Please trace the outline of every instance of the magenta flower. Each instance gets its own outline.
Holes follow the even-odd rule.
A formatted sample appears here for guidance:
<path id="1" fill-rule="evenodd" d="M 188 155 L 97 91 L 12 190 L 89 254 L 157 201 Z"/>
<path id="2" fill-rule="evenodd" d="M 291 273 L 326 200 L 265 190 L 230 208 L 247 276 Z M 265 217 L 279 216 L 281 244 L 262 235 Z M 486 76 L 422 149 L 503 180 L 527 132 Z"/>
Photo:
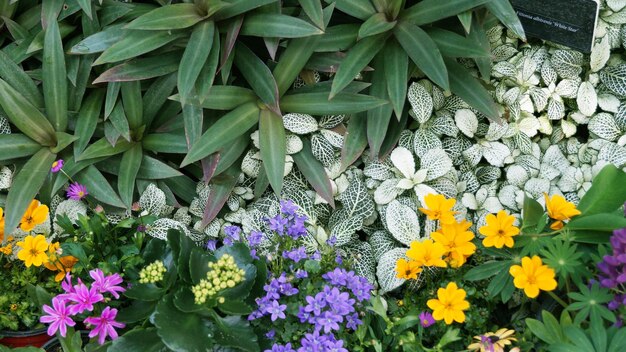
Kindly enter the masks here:
<path id="1" fill-rule="evenodd" d="M 66 336 L 67 326 L 74 327 L 75 323 L 71 318 L 70 308 L 66 306 L 66 301 L 58 297 L 53 297 L 52 302 L 53 307 L 44 304 L 43 309 L 48 315 L 44 315 L 40 317 L 40 322 L 43 323 L 50 324 L 47 331 L 49 336 L 54 336 L 58 330 L 63 338 Z"/>
<path id="2" fill-rule="evenodd" d="M 424 311 L 419 314 L 420 323 L 422 327 L 427 328 L 434 324 L 435 323 L 435 319 L 434 318 L 430 312 L 429 312 Z"/>
<path id="3" fill-rule="evenodd" d="M 94 305 L 96 303 L 104 301 L 104 297 L 95 287 L 89 288 L 83 283 L 74 286 L 74 293 L 68 294 L 66 296 L 68 301 L 77 303 L 69 307 L 71 314 L 78 314 L 84 312 L 85 310 L 89 311 L 93 311 Z"/>
<path id="4" fill-rule="evenodd" d="M 52 174 L 53 173 L 56 173 L 60 171 L 63 167 L 64 165 L 64 161 L 61 159 L 58 160 L 53 162 L 51 169 Z"/>
<path id="5" fill-rule="evenodd" d="M 94 279 L 94 281 L 91 287 L 97 289 L 99 293 L 103 294 L 107 291 L 109 293 L 117 299 L 121 296 L 117 292 L 123 292 L 126 290 L 124 288 L 117 285 L 123 282 L 123 280 L 120 275 L 116 273 L 105 277 L 103 272 L 99 269 L 94 269 L 89 272 L 90 276 Z"/>
<path id="6" fill-rule="evenodd" d="M 90 317 L 86 318 L 84 322 L 87 324 L 94 326 L 93 330 L 88 334 L 90 338 L 98 336 L 98 341 L 101 346 L 104 342 L 107 336 L 110 336 L 112 340 L 118 339 L 118 335 L 115 328 L 124 328 L 125 324 L 118 322 L 114 320 L 117 314 L 117 309 L 111 309 L 110 307 L 106 307 L 103 311 L 100 317 Z"/>
<path id="7" fill-rule="evenodd" d="M 80 184 L 76 182 L 73 182 L 69 187 L 67 191 L 67 198 L 69 199 L 76 200 L 80 200 L 84 198 L 89 194 L 85 186 Z"/>

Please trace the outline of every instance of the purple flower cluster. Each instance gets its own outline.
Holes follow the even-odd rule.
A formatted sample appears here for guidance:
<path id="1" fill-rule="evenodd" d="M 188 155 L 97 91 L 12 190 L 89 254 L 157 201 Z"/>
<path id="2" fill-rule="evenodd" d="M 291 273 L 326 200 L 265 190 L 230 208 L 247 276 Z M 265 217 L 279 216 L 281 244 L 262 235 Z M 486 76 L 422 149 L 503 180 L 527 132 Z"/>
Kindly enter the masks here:
<path id="1" fill-rule="evenodd" d="M 302 260 L 304 260 L 308 258 L 305 247 L 301 246 L 301 247 L 296 248 L 289 251 L 285 250 L 282 254 L 283 258 L 292 260 L 296 263 L 297 263 Z"/>
<path id="2" fill-rule="evenodd" d="M 294 239 L 297 239 L 305 234 L 306 234 L 305 222 L 308 218 L 305 216 L 297 214 L 298 207 L 290 200 L 284 200 L 280 202 L 280 207 L 281 213 L 267 220 L 269 225 L 270 230 L 274 231 L 281 236 L 287 235 Z"/>
<path id="3" fill-rule="evenodd" d="M 296 288 L 287 280 L 286 273 L 282 273 L 278 278 L 272 278 L 269 284 L 264 285 L 265 296 L 256 300 L 258 308 L 248 316 L 248 320 L 254 320 L 267 315 L 271 317 L 271 321 L 275 321 L 278 319 L 286 319 L 284 312 L 288 306 L 280 304 L 279 300 L 284 296 L 292 296 L 298 293 L 300 291 Z"/>
<path id="4" fill-rule="evenodd" d="M 46 314 L 39 319 L 43 323 L 50 324 L 47 331 L 48 335 L 53 336 L 58 330 L 62 338 L 66 336 L 68 326 L 72 327 L 76 324 L 72 317 L 87 312 L 93 312 L 96 304 L 105 301 L 105 294 L 109 294 L 115 298 L 120 298 L 119 293 L 126 291 L 120 285 L 123 281 L 119 274 L 106 275 L 99 269 L 95 269 L 88 272 L 94 280 L 90 288 L 79 279 L 76 285 L 72 285 L 72 279 L 69 272 L 61 285 L 64 292 L 52 298 L 52 307 L 44 304 L 43 309 Z M 98 336 L 98 342 L 103 345 L 107 336 L 116 339 L 118 335 L 114 328 L 124 328 L 125 324 L 115 321 L 118 310 L 106 307 L 99 316 L 89 316 L 83 322 L 92 327 L 89 338 Z"/>
<path id="5" fill-rule="evenodd" d="M 605 255 L 602 261 L 598 265 L 600 272 L 599 277 L 600 285 L 607 288 L 614 289 L 620 289 L 622 284 L 626 283 L 626 228 L 614 230 L 613 235 L 610 240 L 613 250 L 612 255 Z M 609 309 L 614 310 L 618 309 L 621 305 L 626 305 L 626 293 L 622 292 L 615 295 L 614 299 L 609 304 Z"/>
<path id="6" fill-rule="evenodd" d="M 367 300 L 369 300 L 371 295 L 370 292 L 375 288 L 368 281 L 366 278 L 355 275 L 355 273 L 351 271 L 349 272 L 341 268 L 337 268 L 332 271 L 325 274 L 322 277 L 332 285 L 344 287 L 351 291 L 359 303 L 360 302 Z"/>
<path id="7" fill-rule="evenodd" d="M 297 349 L 293 348 L 291 342 L 284 345 L 274 344 L 271 349 L 265 350 L 265 352 L 348 352 L 348 350 L 343 346 L 344 342 L 343 340 L 338 340 L 331 334 L 322 334 L 318 331 L 313 331 L 315 332 L 305 334 L 304 338 L 301 339 L 301 347 Z"/>

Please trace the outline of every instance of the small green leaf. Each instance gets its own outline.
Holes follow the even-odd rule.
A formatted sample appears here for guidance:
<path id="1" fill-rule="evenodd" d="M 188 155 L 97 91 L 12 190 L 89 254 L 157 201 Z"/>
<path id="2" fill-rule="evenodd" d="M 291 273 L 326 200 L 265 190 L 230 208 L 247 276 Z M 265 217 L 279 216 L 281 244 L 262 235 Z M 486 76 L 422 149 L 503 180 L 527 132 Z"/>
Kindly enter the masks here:
<path id="1" fill-rule="evenodd" d="M 136 131 L 143 123 L 143 112 L 142 99 L 141 86 L 139 81 L 130 81 L 121 83 L 121 91 L 123 106 L 130 129 Z"/>
<path id="2" fill-rule="evenodd" d="M 511 261 L 491 261 L 472 268 L 464 275 L 463 279 L 470 281 L 475 281 L 484 280 L 489 278 L 497 274 L 502 271 L 508 271 L 511 265 Z"/>
<path id="3" fill-rule="evenodd" d="M 383 48 L 386 38 L 385 34 L 378 35 L 364 38 L 356 43 L 350 50 L 338 69 L 333 81 L 330 97 L 332 98 L 349 84 L 370 62 L 379 51 Z"/>
<path id="4" fill-rule="evenodd" d="M 241 34 L 245 35 L 261 37 L 294 38 L 298 38 L 322 34 L 325 32 L 303 20 L 290 16 L 281 14 L 261 13 L 247 15 L 241 29 Z"/>
<path id="5" fill-rule="evenodd" d="M 388 21 L 387 16 L 383 13 L 376 13 L 364 22 L 360 27 L 358 34 L 358 38 L 364 38 L 370 36 L 379 34 L 384 33 L 391 30 L 396 25 L 397 21 Z"/>
<path id="6" fill-rule="evenodd" d="M 124 24 L 118 24 L 116 25 L 108 26 L 100 32 L 92 34 L 73 46 L 70 50 L 69 54 L 92 54 L 102 52 L 120 40 L 126 35 L 127 31 L 122 28 Z"/>
<path id="7" fill-rule="evenodd" d="M 121 82 L 113 82 L 107 85 L 107 90 L 105 100 L 104 117 L 105 121 L 109 116 L 113 110 L 117 102 L 117 100 L 121 86 Z"/>
<path id="8" fill-rule="evenodd" d="M 406 22 L 400 22 L 395 28 L 394 32 L 396 38 L 413 62 L 435 83 L 446 90 L 450 89 L 448 77 L 448 72 L 442 56 L 437 46 L 427 33 L 419 27 Z"/>
<path id="9" fill-rule="evenodd" d="M 332 99 L 328 101 L 328 94 L 323 92 L 321 93 L 311 93 L 293 94 L 283 97 L 280 107 L 283 111 L 316 115 L 326 115 L 349 114 L 368 110 L 383 105 L 388 104 L 388 101 L 367 95 L 348 93 L 339 93 Z"/>
<path id="10" fill-rule="evenodd" d="M 197 23 L 203 19 L 203 17 L 198 11 L 197 7 L 193 4 L 183 4 L 177 4 L 167 5 L 153 10 L 139 17 L 130 23 L 125 27 L 126 29 L 145 30 L 164 30 L 181 29 L 189 27 Z"/>
<path id="11" fill-rule="evenodd" d="M 386 59 L 384 68 L 386 77 L 388 96 L 397 118 L 399 119 L 402 114 L 406 100 L 407 93 L 408 71 L 408 57 L 400 45 L 394 40 L 390 40 L 386 45 L 384 50 Z"/>
<path id="12" fill-rule="evenodd" d="M 210 21 L 204 21 L 196 26 L 193 30 L 190 38 L 181 60 L 178 72 L 178 88 L 183 104 L 191 92 L 202 69 L 211 51 L 213 43 L 215 28 L 214 22 Z"/>
<path id="13" fill-rule="evenodd" d="M 311 142 L 306 138 L 302 138 L 303 146 L 302 150 L 292 156 L 298 168 L 303 174 L 307 180 L 320 196 L 330 204 L 334 209 L 334 198 L 331 184 L 323 165 L 314 156 L 311 149 Z"/>
<path id="14" fill-rule="evenodd" d="M 181 51 L 174 51 L 165 54 L 144 58 L 135 59 L 113 67 L 105 71 L 93 81 L 93 84 L 108 82 L 119 82 L 143 80 L 167 75 L 178 70 L 181 57 Z"/>
<path id="15" fill-rule="evenodd" d="M 148 32 L 142 31 L 129 31 L 123 38 L 104 51 L 93 64 L 98 65 L 112 62 L 116 62 L 132 58 L 147 53 L 175 40 L 185 35 L 183 33 L 167 31 L 152 31 Z"/>
<path id="16" fill-rule="evenodd" d="M 270 70 L 248 47 L 241 43 L 237 45 L 234 62 L 240 70 L 242 74 L 255 92 L 263 102 L 270 106 L 277 106 L 278 102 L 278 88 Z"/>
<path id="17" fill-rule="evenodd" d="M 131 351 L 154 352 L 159 352 L 165 350 L 166 347 L 156 333 L 156 328 L 136 328 L 125 333 L 113 342 L 107 350 L 112 352 Z M 137 305 L 137 303 L 145 305 L 146 313 L 153 313 L 156 304 L 151 303 L 144 303 L 141 301 L 134 301 L 133 304 Z M 119 317 L 134 306 L 132 306 L 120 311 Z M 119 319 L 128 323 L 137 321 L 139 320 L 131 321 Z"/>
<path id="18" fill-rule="evenodd" d="M 302 9 L 311 20 L 318 28 L 323 29 L 325 27 L 323 15 L 322 6 L 320 0 L 297 0 L 302 8 Z"/>
<path id="19" fill-rule="evenodd" d="M 5 221 L 4 228 L 7 234 L 12 233 L 19 223 L 28 206 L 38 193 L 46 178 L 50 173 L 51 166 L 55 159 L 56 155 L 47 148 L 42 148 L 26 162 L 20 171 L 14 176 L 12 184 L 7 195 Z"/>
<path id="20" fill-rule="evenodd" d="M 201 159 L 213 153 L 226 146 L 232 141 L 244 133 L 258 122 L 259 118 L 259 109 L 255 103 L 248 103 L 239 107 L 223 116 L 205 132 L 193 146 L 182 162 L 181 168 L 193 162 Z"/>
<path id="21" fill-rule="evenodd" d="M 259 130 L 260 148 L 261 156 L 268 179 L 275 193 L 280 197 L 285 166 L 286 144 L 286 139 L 282 116 L 278 115 L 270 110 L 261 110 L 259 121 Z"/>
<path id="22" fill-rule="evenodd" d="M 235 86 L 226 86 L 219 85 L 211 87 L 207 95 L 203 96 L 198 99 L 191 98 L 186 102 L 189 104 L 215 110 L 231 110 L 244 104 L 254 102 L 258 99 L 252 90 L 246 88 Z M 176 101 L 182 100 L 178 94 L 169 98 Z"/>
<path id="23" fill-rule="evenodd" d="M 111 146 L 107 139 L 103 137 L 94 143 L 90 144 L 85 150 L 77 159 L 77 161 L 86 160 L 105 156 L 109 156 L 119 154 L 124 152 L 130 148 L 132 144 L 124 140 L 118 141 L 115 146 Z"/>
<path id="24" fill-rule="evenodd" d="M 526 229 L 527 230 L 533 231 L 537 226 L 542 216 L 545 212 L 542 206 L 535 200 L 525 195 L 524 200 L 523 207 L 523 211 L 524 215 L 521 229 L 523 233 Z"/>
<path id="25" fill-rule="evenodd" d="M 14 89 L 4 80 L 0 79 L 0 104 L 5 112 L 10 122 L 14 125 L 27 136 L 45 146 L 52 146 L 56 145 L 56 140 L 55 131 L 50 123 L 37 107 L 33 106 L 24 95 Z"/>

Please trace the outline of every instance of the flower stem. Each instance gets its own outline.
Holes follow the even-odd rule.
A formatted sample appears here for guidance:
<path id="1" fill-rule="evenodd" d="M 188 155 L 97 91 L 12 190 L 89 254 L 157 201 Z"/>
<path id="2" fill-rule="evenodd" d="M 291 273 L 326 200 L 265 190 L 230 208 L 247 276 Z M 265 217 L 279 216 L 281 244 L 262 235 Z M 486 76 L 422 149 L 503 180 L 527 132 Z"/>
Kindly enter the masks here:
<path id="1" fill-rule="evenodd" d="M 565 308 L 569 307 L 568 306 L 568 304 L 551 291 L 546 292 L 557 302 Z"/>

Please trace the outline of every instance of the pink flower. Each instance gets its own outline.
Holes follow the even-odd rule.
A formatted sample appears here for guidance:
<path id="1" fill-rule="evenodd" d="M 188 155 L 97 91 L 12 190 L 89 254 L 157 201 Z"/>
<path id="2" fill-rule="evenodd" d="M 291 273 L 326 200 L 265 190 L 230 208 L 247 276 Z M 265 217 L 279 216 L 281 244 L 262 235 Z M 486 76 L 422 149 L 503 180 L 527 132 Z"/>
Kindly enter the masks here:
<path id="1" fill-rule="evenodd" d="M 67 198 L 74 200 L 80 200 L 84 198 L 89 194 L 85 186 L 80 184 L 76 182 L 73 182 L 69 187 L 67 191 Z"/>
<path id="2" fill-rule="evenodd" d="M 427 328 L 434 324 L 435 322 L 433 315 L 429 312 L 424 311 L 419 314 L 420 324 L 423 326 L 421 327 Z"/>
<path id="3" fill-rule="evenodd" d="M 114 328 L 121 328 L 125 327 L 125 324 L 118 322 L 114 320 L 117 314 L 117 309 L 111 309 L 110 307 L 106 307 L 103 311 L 100 317 L 89 317 L 85 319 L 84 323 L 94 326 L 93 330 L 88 334 L 90 338 L 98 336 L 98 341 L 101 346 L 104 342 L 107 336 L 110 336 L 112 340 L 118 339 L 118 335 Z"/>
<path id="4" fill-rule="evenodd" d="M 71 314 L 78 314 L 83 312 L 86 310 L 93 311 L 93 304 L 104 301 L 103 295 L 99 293 L 96 287 L 88 288 L 85 284 L 81 283 L 74 286 L 74 293 L 64 295 L 68 301 L 70 301 L 77 303 L 69 307 Z"/>
<path id="5" fill-rule="evenodd" d="M 60 171 L 63 167 L 64 165 L 64 161 L 61 159 L 58 160 L 53 162 L 51 169 L 52 174 L 53 173 L 56 173 Z"/>
<path id="6" fill-rule="evenodd" d="M 108 292 L 117 299 L 121 296 L 117 292 L 123 292 L 126 290 L 124 288 L 118 285 L 124 281 L 119 274 L 109 275 L 105 277 L 103 272 L 99 269 L 94 269 L 89 272 L 90 276 L 95 280 L 91 287 L 97 289 L 99 293 L 103 293 Z"/>
<path id="7" fill-rule="evenodd" d="M 76 324 L 70 317 L 71 315 L 69 307 L 66 307 L 66 302 L 61 298 L 55 296 L 52 300 L 53 308 L 47 305 L 43 305 L 43 309 L 48 315 L 40 316 L 40 322 L 50 324 L 47 331 L 49 336 L 54 336 L 57 331 L 60 331 L 60 335 L 65 338 L 68 326 L 72 327 Z"/>

